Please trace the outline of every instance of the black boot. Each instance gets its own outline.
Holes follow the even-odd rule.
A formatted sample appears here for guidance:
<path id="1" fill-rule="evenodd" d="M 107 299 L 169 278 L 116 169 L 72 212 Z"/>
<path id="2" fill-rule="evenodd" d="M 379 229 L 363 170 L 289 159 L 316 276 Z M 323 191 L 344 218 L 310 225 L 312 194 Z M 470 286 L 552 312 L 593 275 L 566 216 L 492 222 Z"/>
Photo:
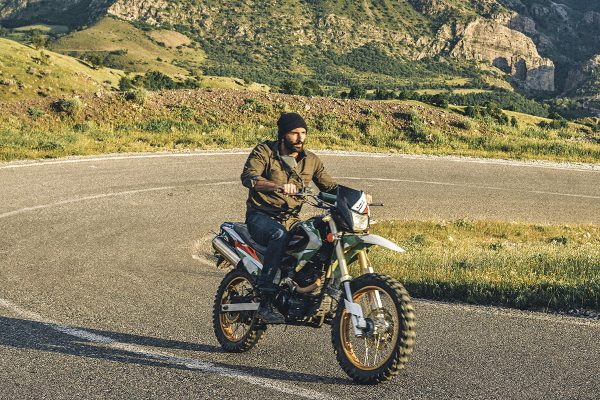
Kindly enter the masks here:
<path id="1" fill-rule="evenodd" d="M 284 324 L 285 320 L 284 316 L 275 308 L 273 304 L 274 294 L 268 293 L 270 294 L 261 294 L 261 299 L 259 309 L 257 313 L 258 318 L 262 320 L 265 324 Z"/>

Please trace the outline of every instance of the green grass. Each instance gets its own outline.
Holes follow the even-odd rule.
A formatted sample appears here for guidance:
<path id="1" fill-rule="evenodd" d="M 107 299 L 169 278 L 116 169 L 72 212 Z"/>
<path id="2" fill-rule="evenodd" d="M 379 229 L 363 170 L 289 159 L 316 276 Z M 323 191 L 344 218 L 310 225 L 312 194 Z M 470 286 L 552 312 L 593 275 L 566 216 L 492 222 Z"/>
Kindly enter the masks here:
<path id="1" fill-rule="evenodd" d="M 376 250 L 370 253 L 370 257 L 377 270 L 391 275 L 405 284 L 412 296 L 422 298 L 460 301 L 477 304 L 497 305 L 525 309 L 566 310 L 577 308 L 600 310 L 600 227 L 588 225 L 536 225 L 517 223 L 457 220 L 450 222 L 391 221 L 378 224 L 373 227 L 374 232 L 398 243 L 408 252 L 401 255 L 384 250 Z"/>
<path id="2" fill-rule="evenodd" d="M 544 129 L 524 122 L 516 128 L 497 124 L 487 120 L 474 120 L 416 102 L 372 102 L 373 106 L 380 109 L 369 109 L 366 101 L 353 112 L 330 111 L 337 103 L 325 103 L 321 112 L 307 113 L 304 101 L 299 98 L 281 96 L 285 101 L 268 101 L 269 95 L 256 92 L 247 95 L 244 102 L 229 109 L 218 103 L 205 103 L 181 102 L 181 95 L 188 96 L 185 92 L 171 92 L 171 94 L 148 93 L 142 101 L 128 101 L 111 98 L 98 103 L 93 99 L 83 98 L 77 113 L 61 113 L 49 105 L 25 109 L 18 115 L 0 117 L 0 160 L 30 159 L 121 152 L 252 147 L 262 140 L 276 137 L 275 121 L 282 110 L 305 113 L 310 126 L 309 147 L 315 149 L 353 150 L 419 154 L 472 156 L 520 159 L 541 159 L 557 161 L 600 162 L 600 146 L 588 131 L 572 127 L 564 130 Z M 177 96 L 174 103 L 168 100 L 165 107 L 159 107 L 158 101 L 169 95 Z M 217 101 L 227 97 L 227 90 L 210 94 Z M 394 111 L 399 107 L 410 111 L 401 113 Z M 354 107 L 351 102 L 342 107 Z"/>

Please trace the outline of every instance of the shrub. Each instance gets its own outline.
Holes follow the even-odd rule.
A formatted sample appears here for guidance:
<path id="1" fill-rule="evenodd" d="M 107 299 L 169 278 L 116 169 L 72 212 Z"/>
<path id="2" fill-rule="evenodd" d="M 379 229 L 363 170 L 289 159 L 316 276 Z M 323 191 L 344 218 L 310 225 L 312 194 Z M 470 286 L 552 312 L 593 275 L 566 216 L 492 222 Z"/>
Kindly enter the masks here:
<path id="1" fill-rule="evenodd" d="M 135 89 L 130 89 L 126 91 L 123 95 L 123 97 L 125 100 L 133 102 L 142 106 L 146 104 L 148 93 L 144 88 L 133 88 Z"/>
<path id="2" fill-rule="evenodd" d="M 322 132 L 326 131 L 330 131 L 336 129 L 338 125 L 337 118 L 334 114 L 325 113 L 318 115 L 315 119 L 315 125 L 316 129 Z"/>
<path id="3" fill-rule="evenodd" d="M 418 115 L 417 115 L 406 128 L 406 135 L 409 140 L 416 143 L 421 143 L 430 141 L 431 138 L 428 131 L 426 127 Z"/>
<path id="4" fill-rule="evenodd" d="M 397 112 L 393 114 L 393 117 L 397 119 L 403 120 L 408 122 L 412 122 L 420 120 L 420 117 L 418 113 L 414 111 L 409 111 L 411 112 Z"/>
<path id="5" fill-rule="evenodd" d="M 45 114 L 44 111 L 41 110 L 35 107 L 29 107 L 27 111 L 29 116 L 33 118 L 34 119 L 36 119 L 44 115 Z"/>
<path id="6" fill-rule="evenodd" d="M 565 119 L 560 118 L 562 119 L 555 119 L 549 122 L 543 121 L 541 121 L 538 125 L 543 128 L 548 129 L 563 129 L 568 127 L 568 121 Z"/>
<path id="7" fill-rule="evenodd" d="M 95 127 L 95 123 L 91 121 L 85 121 L 81 123 L 79 123 L 74 125 L 73 128 L 75 131 L 83 133 L 91 130 Z"/>
<path id="8" fill-rule="evenodd" d="M 135 88 L 136 87 L 133 80 L 126 77 L 121 77 L 119 83 L 119 87 L 120 91 L 124 91 Z"/>
<path id="9" fill-rule="evenodd" d="M 247 111 L 259 113 L 265 113 L 267 110 L 267 106 L 253 98 L 246 98 L 248 99 L 244 99 L 244 103 L 238 110 L 242 112 Z"/>
<path id="10" fill-rule="evenodd" d="M 466 130 L 470 130 L 472 128 L 472 124 L 470 121 L 466 120 L 460 120 L 458 121 L 452 121 L 451 120 L 450 125 L 460 129 Z"/>
<path id="11" fill-rule="evenodd" d="M 61 99 L 56 101 L 52 103 L 52 109 L 56 112 L 65 114 L 69 116 L 76 116 L 81 111 L 82 107 L 82 101 L 78 98 L 73 98 L 71 99 Z"/>

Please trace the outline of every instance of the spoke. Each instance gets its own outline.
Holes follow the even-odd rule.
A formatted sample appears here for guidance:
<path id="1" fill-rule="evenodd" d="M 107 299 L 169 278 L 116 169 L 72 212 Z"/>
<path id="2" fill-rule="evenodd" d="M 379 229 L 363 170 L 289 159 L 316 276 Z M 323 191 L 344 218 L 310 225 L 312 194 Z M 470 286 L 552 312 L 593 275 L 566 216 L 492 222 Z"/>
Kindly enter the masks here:
<path id="1" fill-rule="evenodd" d="M 236 334 L 238 330 L 242 324 L 240 323 L 235 324 L 237 325 L 232 334 L 233 337 L 237 338 Z"/>
<path id="2" fill-rule="evenodd" d="M 375 350 L 374 365 L 378 364 L 377 363 L 377 358 L 379 351 L 379 343 L 380 339 L 378 334 L 377 336 L 377 340 Z"/>

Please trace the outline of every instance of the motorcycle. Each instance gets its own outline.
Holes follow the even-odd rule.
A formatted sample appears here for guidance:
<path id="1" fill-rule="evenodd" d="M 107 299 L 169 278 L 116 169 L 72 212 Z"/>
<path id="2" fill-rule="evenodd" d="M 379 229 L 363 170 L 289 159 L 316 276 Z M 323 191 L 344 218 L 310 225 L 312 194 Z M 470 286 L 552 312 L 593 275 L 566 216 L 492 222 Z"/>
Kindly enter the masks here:
<path id="1" fill-rule="evenodd" d="M 368 257 L 368 248 L 379 246 L 401 253 L 405 251 L 394 243 L 382 237 L 368 233 L 371 221 L 370 208 L 379 204 L 370 204 L 364 192 L 339 185 L 336 196 L 322 192 L 316 195 L 307 190 L 299 194 L 309 204 L 324 211 L 321 215 L 296 223 L 290 231 L 290 241 L 275 280 L 278 285 L 278 292 L 274 300 L 275 307 L 285 316 L 286 324 L 319 328 L 326 324 L 331 326 L 332 342 L 337 361 L 350 378 L 360 384 L 375 384 L 392 378 L 409 360 L 415 341 L 415 315 L 409 294 L 402 284 L 387 275 L 376 273 Z M 225 351 L 239 353 L 248 351 L 254 347 L 268 327 L 256 315 L 261 300 L 256 285 L 262 269 L 262 261 L 267 249 L 253 240 L 245 224 L 225 222 L 212 242 L 219 268 L 231 268 L 222 281 L 216 293 L 213 314 L 213 327 L 217 339 Z"/>

